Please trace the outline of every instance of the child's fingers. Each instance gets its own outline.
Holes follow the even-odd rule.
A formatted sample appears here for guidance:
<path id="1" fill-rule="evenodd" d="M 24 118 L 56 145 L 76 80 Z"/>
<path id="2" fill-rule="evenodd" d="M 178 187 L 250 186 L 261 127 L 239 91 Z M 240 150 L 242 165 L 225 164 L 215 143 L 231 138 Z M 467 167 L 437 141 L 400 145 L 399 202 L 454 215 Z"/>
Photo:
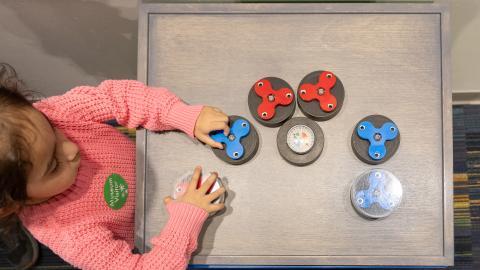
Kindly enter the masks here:
<path id="1" fill-rule="evenodd" d="M 215 172 L 213 173 L 211 173 L 211 174 L 208 178 L 201 186 L 199 189 L 199 190 L 202 194 L 206 194 L 206 193 L 215 182 L 217 180 L 218 176 L 219 175 Z"/>
<path id="2" fill-rule="evenodd" d="M 222 113 L 218 113 L 216 118 L 216 122 L 218 122 L 222 123 L 221 126 L 216 128 L 216 130 L 224 130 L 224 133 L 226 137 L 230 132 L 229 124 L 229 120 L 228 116 Z"/>
<path id="3" fill-rule="evenodd" d="M 222 187 L 220 188 L 214 192 L 209 194 L 206 196 L 209 202 L 211 202 L 223 195 L 226 191 L 224 187 Z"/>
<path id="4" fill-rule="evenodd" d="M 227 115 L 222 112 L 218 112 L 217 115 L 216 120 L 218 121 L 227 122 L 228 124 L 229 120 L 229 119 Z"/>
<path id="5" fill-rule="evenodd" d="M 226 115 L 220 108 L 216 107 L 211 107 L 214 111 L 216 114 Z"/>
<path id="6" fill-rule="evenodd" d="M 197 166 L 194 171 L 192 178 L 189 184 L 188 189 L 189 191 L 193 191 L 197 189 L 196 188 L 198 184 L 201 173 L 202 170 L 200 166 Z"/>
<path id="7" fill-rule="evenodd" d="M 225 123 L 223 128 L 222 128 L 224 131 L 224 135 L 227 136 L 230 134 L 230 126 L 229 128 L 228 123 L 229 122 Z"/>
<path id="8" fill-rule="evenodd" d="M 169 204 L 172 200 L 173 202 L 173 199 L 169 196 L 168 196 L 163 199 L 165 200 L 163 200 L 165 205 Z"/>
<path id="9" fill-rule="evenodd" d="M 221 210 L 225 208 L 225 204 L 221 203 L 217 204 L 211 204 L 209 207 L 209 212 L 216 212 Z"/>
<path id="10" fill-rule="evenodd" d="M 214 141 L 211 137 L 207 135 L 202 134 L 197 136 L 198 139 L 208 145 L 215 148 L 223 149 L 223 145 L 221 143 Z"/>
<path id="11" fill-rule="evenodd" d="M 217 121 L 224 122 L 228 123 L 229 121 L 229 117 L 224 113 L 220 111 L 221 112 L 214 112 L 213 117 L 212 115 L 212 120 Z"/>
<path id="12" fill-rule="evenodd" d="M 225 136 L 228 136 L 230 132 L 230 129 L 227 122 L 215 121 L 217 122 L 212 122 L 210 128 L 212 131 L 215 130 L 223 130 Z"/>
<path id="13" fill-rule="evenodd" d="M 223 130 L 226 128 L 228 128 L 228 124 L 222 121 L 214 121 L 209 123 L 209 129 L 210 131 Z"/>

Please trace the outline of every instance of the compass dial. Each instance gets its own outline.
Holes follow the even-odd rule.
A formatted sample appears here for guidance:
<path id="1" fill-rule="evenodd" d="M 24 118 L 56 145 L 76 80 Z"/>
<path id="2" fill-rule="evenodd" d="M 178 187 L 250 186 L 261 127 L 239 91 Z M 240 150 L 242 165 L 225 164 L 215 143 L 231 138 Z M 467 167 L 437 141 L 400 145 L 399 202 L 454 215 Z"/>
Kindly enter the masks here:
<path id="1" fill-rule="evenodd" d="M 293 151 L 298 154 L 305 154 L 311 150 L 315 142 L 315 136 L 313 130 L 309 127 L 305 125 L 296 125 L 289 129 L 287 136 L 287 144 L 289 148 Z"/>
<path id="2" fill-rule="evenodd" d="M 305 166 L 310 164 L 317 160 L 323 150 L 324 142 L 324 135 L 319 125 L 314 121 L 305 117 L 294 117 L 281 126 L 277 134 L 277 147 L 281 156 L 290 163 L 296 166 Z"/>

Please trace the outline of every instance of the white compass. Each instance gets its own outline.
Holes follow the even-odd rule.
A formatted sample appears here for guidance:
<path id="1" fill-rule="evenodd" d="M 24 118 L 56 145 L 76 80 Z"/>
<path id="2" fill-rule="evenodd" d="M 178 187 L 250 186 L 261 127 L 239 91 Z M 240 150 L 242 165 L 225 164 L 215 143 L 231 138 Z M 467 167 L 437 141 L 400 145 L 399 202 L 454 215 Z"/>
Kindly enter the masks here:
<path id="1" fill-rule="evenodd" d="M 315 141 L 315 136 L 313 130 L 309 127 L 305 125 L 295 125 L 288 130 L 287 137 L 287 144 L 290 149 L 294 152 L 298 154 L 304 154 L 310 151 L 314 145 Z"/>
<path id="2" fill-rule="evenodd" d="M 277 147 L 281 156 L 288 162 L 296 166 L 306 166 L 318 159 L 323 149 L 324 143 L 324 136 L 322 130 L 318 124 L 314 121 L 305 117 L 294 117 L 287 121 L 279 130 L 277 134 Z"/>

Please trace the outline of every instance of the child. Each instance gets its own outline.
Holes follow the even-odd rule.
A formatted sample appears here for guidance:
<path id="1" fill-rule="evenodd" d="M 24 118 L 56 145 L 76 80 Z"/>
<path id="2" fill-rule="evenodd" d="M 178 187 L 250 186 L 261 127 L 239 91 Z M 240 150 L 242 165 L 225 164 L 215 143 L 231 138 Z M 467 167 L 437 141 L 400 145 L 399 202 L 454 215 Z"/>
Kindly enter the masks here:
<path id="1" fill-rule="evenodd" d="M 119 81 L 109 80 L 103 82 L 97 87 L 82 86 L 74 88 L 63 95 L 47 98 L 32 105 L 10 85 L 1 84 L 0 91 L 0 217 L 6 219 L 16 213 L 35 238 L 71 264 L 82 269 L 185 269 L 193 252 L 197 246 L 197 237 L 209 213 L 222 209 L 224 205 L 211 203 L 226 191 L 222 188 L 211 194 L 206 195 L 207 188 L 215 181 L 217 174 L 212 173 L 205 184 L 196 190 L 196 184 L 202 171 L 200 167 L 195 168 L 191 183 L 185 195 L 175 201 L 169 197 L 163 199 L 170 218 L 159 235 L 151 239 L 152 250 L 144 255 L 133 254 L 135 194 L 135 144 L 104 122 L 114 119 L 121 125 L 131 128 L 142 127 L 154 131 L 177 129 L 213 147 L 223 148 L 221 144 L 215 142 L 207 135 L 214 130 L 223 130 L 228 135 L 228 117 L 217 108 L 187 105 L 166 89 L 149 87 L 137 81 L 123 80 Z M 0 68 L 5 71 L 9 66 L 3 63 Z"/>

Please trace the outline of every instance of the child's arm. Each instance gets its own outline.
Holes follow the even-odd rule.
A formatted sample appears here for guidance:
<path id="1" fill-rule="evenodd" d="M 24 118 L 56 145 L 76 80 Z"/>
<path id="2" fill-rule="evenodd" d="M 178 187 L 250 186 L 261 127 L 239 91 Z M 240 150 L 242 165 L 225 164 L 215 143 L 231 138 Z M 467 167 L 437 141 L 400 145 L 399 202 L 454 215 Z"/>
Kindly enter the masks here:
<path id="1" fill-rule="evenodd" d="M 185 194 L 175 201 L 168 197 L 164 201 L 169 215 L 169 219 L 158 237 L 151 238 L 152 247 L 151 251 L 145 254 L 132 254 L 132 247 L 125 241 L 118 238 L 122 237 L 112 233 L 110 226 L 122 228 L 122 224 L 109 222 L 105 223 L 104 217 L 99 218 L 94 215 L 89 219 L 64 227 L 62 225 L 49 227 L 42 223 L 32 227 L 27 227 L 38 240 L 51 248 L 54 252 L 73 265 L 82 269 L 123 269 L 127 270 L 146 269 L 186 269 L 191 256 L 197 246 L 197 239 L 204 222 L 210 213 L 218 211 L 224 208 L 224 203 L 211 204 L 226 191 L 222 187 L 212 193 L 207 194 L 209 187 L 213 185 L 218 177 L 218 173 L 212 173 L 201 186 L 197 188 L 201 173 L 201 168 L 197 167 L 194 172 Z"/>
<path id="2" fill-rule="evenodd" d="M 63 241 L 57 241 L 57 245 L 50 246 L 52 250 L 68 262 L 81 269 L 123 269 L 127 270 L 146 269 L 186 269 L 192 253 L 197 248 L 197 239 L 203 224 L 208 215 L 206 211 L 187 203 L 172 202 L 166 206 L 170 217 L 159 236 L 152 238 L 152 248 L 149 252 L 142 255 L 132 253 L 131 248 L 128 243 L 115 237 L 109 229 L 95 224 L 85 224 L 59 232 Z"/>
<path id="3" fill-rule="evenodd" d="M 106 80 L 96 87 L 86 86 L 81 86 L 74 88 L 63 95 L 51 97 L 34 104 L 37 109 L 46 112 L 47 116 L 61 120 L 66 119 L 74 121 L 91 121 L 104 122 L 115 119 L 120 124 L 129 128 L 143 127 L 154 131 L 178 129 L 193 137 L 196 120 L 202 110 L 203 106 L 191 106 L 184 103 L 175 95 L 165 88 L 147 87 L 143 83 L 132 80 Z"/>

